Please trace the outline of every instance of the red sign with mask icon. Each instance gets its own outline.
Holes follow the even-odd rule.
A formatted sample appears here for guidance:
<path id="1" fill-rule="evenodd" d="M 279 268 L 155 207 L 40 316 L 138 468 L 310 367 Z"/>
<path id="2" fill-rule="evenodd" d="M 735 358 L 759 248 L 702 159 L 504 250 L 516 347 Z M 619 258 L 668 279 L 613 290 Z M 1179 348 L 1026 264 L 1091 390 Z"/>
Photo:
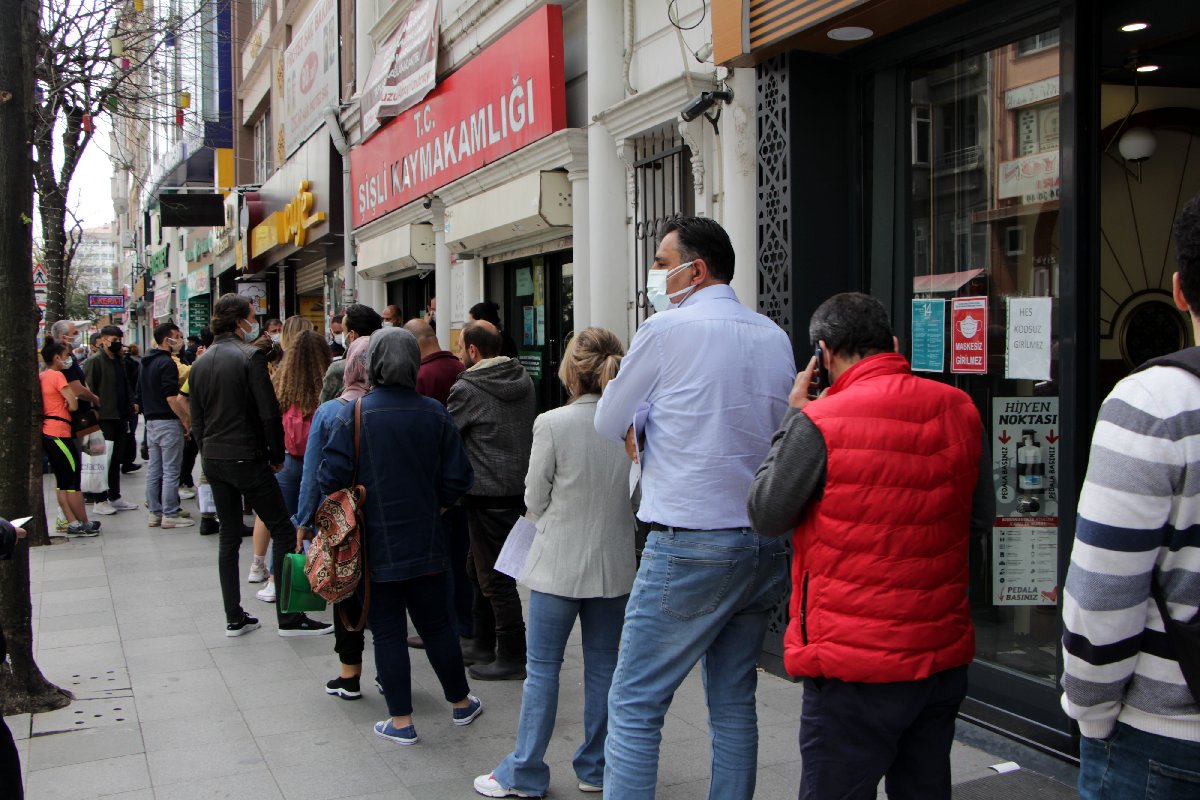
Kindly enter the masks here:
<path id="1" fill-rule="evenodd" d="M 956 298 L 951 300 L 951 373 L 987 374 L 987 342 L 988 298 L 984 296 Z"/>

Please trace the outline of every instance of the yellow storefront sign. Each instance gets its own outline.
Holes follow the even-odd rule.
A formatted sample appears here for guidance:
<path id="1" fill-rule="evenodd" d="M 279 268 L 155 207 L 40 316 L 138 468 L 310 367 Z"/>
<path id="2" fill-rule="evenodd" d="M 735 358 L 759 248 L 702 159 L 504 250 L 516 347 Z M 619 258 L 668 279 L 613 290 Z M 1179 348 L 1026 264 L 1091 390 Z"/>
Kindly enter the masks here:
<path id="1" fill-rule="evenodd" d="M 302 247 L 306 243 L 308 229 L 326 220 L 326 212 L 311 213 L 314 202 L 314 194 L 308 190 L 310 185 L 309 181 L 301 181 L 298 193 L 281 211 L 274 212 L 250 231 L 250 257 L 256 258 L 266 253 L 273 247 L 291 242 L 298 247 Z"/>

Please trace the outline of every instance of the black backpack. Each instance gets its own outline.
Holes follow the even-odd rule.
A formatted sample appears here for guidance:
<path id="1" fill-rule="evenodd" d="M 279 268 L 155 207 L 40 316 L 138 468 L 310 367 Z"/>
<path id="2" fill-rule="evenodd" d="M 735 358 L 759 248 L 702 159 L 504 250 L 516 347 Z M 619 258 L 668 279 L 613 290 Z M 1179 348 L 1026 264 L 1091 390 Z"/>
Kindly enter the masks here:
<path id="1" fill-rule="evenodd" d="M 1161 615 L 1169 645 L 1178 662 L 1186 682 L 1194 698 L 1200 701 L 1200 610 L 1188 622 L 1175 620 L 1170 617 L 1162 588 L 1156 572 L 1152 579 L 1152 593 Z M 1200 347 L 1193 347 L 1150 360 L 1137 368 L 1136 373 L 1154 366 L 1166 366 L 1182 369 L 1200 378 Z"/>

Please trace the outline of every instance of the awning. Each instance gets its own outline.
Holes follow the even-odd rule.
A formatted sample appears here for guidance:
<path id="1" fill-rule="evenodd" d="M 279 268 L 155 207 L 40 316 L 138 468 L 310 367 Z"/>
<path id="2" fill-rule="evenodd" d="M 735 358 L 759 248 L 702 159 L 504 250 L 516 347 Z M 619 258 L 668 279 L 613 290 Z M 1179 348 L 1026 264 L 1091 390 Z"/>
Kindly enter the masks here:
<path id="1" fill-rule="evenodd" d="M 162 227 L 223 227 L 225 223 L 225 197 L 217 193 L 164 194 L 158 197 Z"/>
<path id="2" fill-rule="evenodd" d="M 983 268 L 975 269 L 950 273 L 915 276 L 913 280 L 913 294 L 944 293 L 956 292 L 971 280 L 983 272 Z"/>

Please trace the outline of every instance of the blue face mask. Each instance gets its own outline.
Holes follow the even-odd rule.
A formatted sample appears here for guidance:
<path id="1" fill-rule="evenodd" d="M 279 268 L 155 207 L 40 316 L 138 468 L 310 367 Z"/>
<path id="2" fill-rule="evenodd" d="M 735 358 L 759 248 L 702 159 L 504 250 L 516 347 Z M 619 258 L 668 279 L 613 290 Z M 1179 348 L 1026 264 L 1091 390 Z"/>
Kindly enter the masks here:
<path id="1" fill-rule="evenodd" d="M 670 270 L 654 269 L 648 270 L 646 291 L 648 300 L 657 312 L 662 312 L 674 305 L 674 297 L 691 292 L 694 287 L 690 286 L 673 293 L 667 293 L 666 289 L 669 278 L 676 273 L 692 265 L 695 261 L 688 261 Z"/>
<path id="2" fill-rule="evenodd" d="M 252 325 L 249 331 L 243 333 L 243 339 L 247 342 L 252 342 L 258 339 L 261 331 L 261 326 L 256 320 Z"/>

